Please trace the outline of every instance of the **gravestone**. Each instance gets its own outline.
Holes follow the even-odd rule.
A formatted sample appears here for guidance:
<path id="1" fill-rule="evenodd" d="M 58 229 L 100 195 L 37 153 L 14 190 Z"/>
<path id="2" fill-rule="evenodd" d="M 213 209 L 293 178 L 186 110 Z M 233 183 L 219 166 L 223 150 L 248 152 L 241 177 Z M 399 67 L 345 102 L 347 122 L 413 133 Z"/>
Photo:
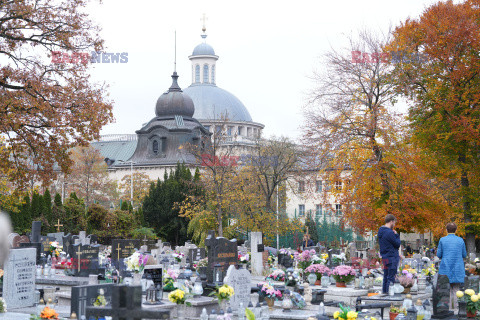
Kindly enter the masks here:
<path id="1" fill-rule="evenodd" d="M 34 243 L 30 242 L 23 242 L 19 243 L 19 248 L 34 248 L 36 252 L 36 264 L 41 264 L 42 262 L 45 263 L 46 261 L 47 260 L 43 261 L 41 254 L 42 254 L 42 244 L 39 242 Z"/>
<path id="2" fill-rule="evenodd" d="M 252 275 L 257 276 L 262 276 L 263 274 L 263 256 L 262 252 L 259 252 L 258 247 L 259 244 L 262 244 L 262 233 L 260 232 L 251 232 L 250 234 L 251 246 L 251 265 Z"/>
<path id="3" fill-rule="evenodd" d="M 449 311 L 450 290 L 450 285 L 448 277 L 446 275 L 442 275 L 436 274 L 434 278 L 432 299 L 433 301 L 433 314 L 432 318 L 445 318 L 454 314 Z"/>
<path id="4" fill-rule="evenodd" d="M 3 288 L 3 296 L 9 309 L 12 308 L 19 308 L 33 306 L 35 302 L 35 287 L 36 265 L 36 248 L 26 248 L 24 249 L 12 249 L 8 258 L 5 264 L 5 268 Z"/>
<path id="5" fill-rule="evenodd" d="M 73 246 L 72 248 L 73 243 L 74 243 L 72 239 L 73 237 L 69 232 L 68 234 L 62 237 L 63 246 L 63 250 L 71 257 L 73 256 Z"/>
<path id="6" fill-rule="evenodd" d="M 248 306 L 249 302 L 251 301 L 250 297 L 251 291 L 251 275 L 249 271 L 245 269 L 236 269 L 235 266 L 230 266 L 227 271 L 227 274 L 224 280 L 224 283 L 230 285 L 234 290 L 234 294 L 230 300 L 230 304 L 231 308 L 235 311 L 239 308 L 240 303 L 243 303 L 243 306 Z"/>
<path id="7" fill-rule="evenodd" d="M 140 247 L 140 240 L 130 239 L 113 239 L 112 242 L 112 251 L 111 256 L 112 260 L 116 261 L 121 260 L 128 257 L 134 253 L 135 249 L 139 249 Z"/>
<path id="8" fill-rule="evenodd" d="M 221 237 L 215 237 L 215 232 L 211 230 L 209 232 L 205 242 L 208 252 L 207 277 L 209 283 L 213 283 L 213 269 L 216 264 L 220 264 L 223 271 L 223 275 L 225 275 L 230 265 L 236 265 L 238 261 L 237 241 L 235 239 L 231 240 Z"/>
<path id="9" fill-rule="evenodd" d="M 32 228 L 30 237 L 30 241 L 34 243 L 39 242 L 40 242 L 41 232 L 41 228 L 42 222 L 40 221 L 33 221 L 32 224 Z"/>
<path id="10" fill-rule="evenodd" d="M 52 237 L 56 239 L 53 241 L 57 241 L 59 244 L 59 245 L 63 247 L 63 242 L 64 232 L 58 232 L 54 233 L 47 233 L 47 237 Z"/>
<path id="11" fill-rule="evenodd" d="M 111 305 L 112 295 L 112 291 L 113 283 L 108 284 L 92 285 L 80 286 L 76 286 L 71 288 L 71 313 L 75 312 L 77 314 L 77 318 L 81 319 L 82 316 L 86 316 L 86 306 L 92 306 L 99 295 L 101 288 L 104 292 L 104 296 L 108 305 Z"/>
<path id="12" fill-rule="evenodd" d="M 10 233 L 8 236 L 8 240 L 9 248 L 13 248 L 14 239 L 17 237 L 19 237 L 19 234 L 17 233 Z"/>
<path id="13" fill-rule="evenodd" d="M 77 245 L 73 245 L 72 265 L 72 269 L 75 276 L 87 277 L 91 274 L 99 274 L 99 251 L 100 245 L 85 245 L 79 244 Z"/>
<path id="14" fill-rule="evenodd" d="M 46 257 L 51 254 L 50 251 L 50 242 L 54 242 L 56 238 L 47 236 L 41 236 L 40 239 L 40 241 L 42 245 L 42 252 L 45 256 Z"/>
<path id="15" fill-rule="evenodd" d="M 475 275 L 471 276 L 465 277 L 465 281 L 464 285 L 465 289 L 472 289 L 477 293 L 479 292 L 480 278 L 480 276 Z"/>
<path id="16" fill-rule="evenodd" d="M 146 279 L 148 280 L 152 280 L 154 283 L 155 287 L 159 284 L 162 288 L 163 286 L 163 271 L 162 266 L 158 265 L 146 265 L 144 269 L 144 274 Z"/>
<path id="17" fill-rule="evenodd" d="M 13 238 L 12 248 L 19 248 L 21 243 L 30 243 L 30 241 L 29 237 L 25 235 L 21 236 L 18 236 L 18 235 Z"/>
<path id="18" fill-rule="evenodd" d="M 193 249 L 189 249 L 189 257 L 191 262 L 197 262 L 202 259 L 204 259 L 206 255 L 206 251 L 205 248 L 197 248 Z"/>
<path id="19" fill-rule="evenodd" d="M 88 240 L 89 238 L 90 244 L 97 244 L 98 242 L 98 236 L 93 234 L 90 235 L 88 235 L 87 238 Z"/>

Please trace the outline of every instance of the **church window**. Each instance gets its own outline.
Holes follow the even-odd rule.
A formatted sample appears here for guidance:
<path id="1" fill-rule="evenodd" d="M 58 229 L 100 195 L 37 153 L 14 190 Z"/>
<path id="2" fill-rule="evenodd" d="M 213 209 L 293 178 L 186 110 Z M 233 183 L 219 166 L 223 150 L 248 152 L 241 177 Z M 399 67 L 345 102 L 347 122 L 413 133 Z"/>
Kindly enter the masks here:
<path id="1" fill-rule="evenodd" d="M 156 155 L 158 154 L 159 150 L 159 145 L 158 140 L 153 140 L 152 149 L 153 153 Z"/>
<path id="2" fill-rule="evenodd" d="M 203 67 L 203 83 L 208 83 L 209 77 L 209 68 L 207 64 L 206 63 Z"/>
<path id="3" fill-rule="evenodd" d="M 232 136 L 233 127 L 232 126 L 228 126 L 227 133 L 228 136 Z"/>
<path id="4" fill-rule="evenodd" d="M 238 129 L 238 135 L 241 136 L 243 135 L 243 126 L 239 126 Z"/>
<path id="5" fill-rule="evenodd" d="M 195 81 L 196 83 L 200 82 L 200 67 L 201 66 L 197 65 L 195 67 Z"/>
<path id="6" fill-rule="evenodd" d="M 211 69 L 211 83 L 214 84 L 215 84 L 215 65 L 213 65 Z"/>

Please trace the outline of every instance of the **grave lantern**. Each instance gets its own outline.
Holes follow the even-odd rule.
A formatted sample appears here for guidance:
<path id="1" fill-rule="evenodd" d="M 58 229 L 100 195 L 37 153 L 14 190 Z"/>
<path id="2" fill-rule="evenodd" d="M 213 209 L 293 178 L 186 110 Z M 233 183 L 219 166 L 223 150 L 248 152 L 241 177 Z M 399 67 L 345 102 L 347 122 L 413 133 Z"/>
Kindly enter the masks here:
<path id="1" fill-rule="evenodd" d="M 197 278 L 194 285 L 193 292 L 195 296 L 201 296 L 203 294 L 203 290 L 202 281 L 198 278 Z"/>
<path id="2" fill-rule="evenodd" d="M 407 313 L 406 320 L 417 320 L 417 311 L 413 305 L 412 307 L 410 307 L 407 311 Z"/>
<path id="3" fill-rule="evenodd" d="M 177 283 L 176 287 L 186 292 L 186 280 L 187 280 L 184 273 L 182 271 L 177 278 L 176 283 L 177 281 Z"/>
<path id="4" fill-rule="evenodd" d="M 213 269 L 213 273 L 214 283 L 215 285 L 219 286 L 223 284 L 223 273 L 222 266 L 219 264 L 215 264 Z"/>
<path id="5" fill-rule="evenodd" d="M 162 267 L 165 272 L 167 272 L 167 271 L 169 267 L 169 259 L 168 259 L 165 257 L 164 257 L 161 262 Z"/>

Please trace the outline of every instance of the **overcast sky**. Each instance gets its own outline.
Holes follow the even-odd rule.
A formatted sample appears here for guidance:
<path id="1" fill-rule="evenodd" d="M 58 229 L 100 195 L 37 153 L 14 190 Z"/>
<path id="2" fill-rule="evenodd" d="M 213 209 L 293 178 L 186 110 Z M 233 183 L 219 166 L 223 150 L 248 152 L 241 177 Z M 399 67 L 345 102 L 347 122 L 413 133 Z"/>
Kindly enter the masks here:
<path id="1" fill-rule="evenodd" d="M 309 78 L 315 68 L 321 68 L 320 57 L 331 48 L 338 50 L 345 49 L 347 36 L 363 28 L 379 31 L 387 31 L 390 25 L 395 26 L 408 17 L 418 17 L 427 6 L 436 2 L 432 0 L 404 0 L 400 1 L 380 0 L 323 1 L 319 0 L 286 1 L 256 0 L 231 1 L 227 0 L 212 1 L 116 0 L 103 0 L 102 4 L 93 4 L 88 9 L 94 21 L 101 26 L 107 52 L 119 53 L 128 52 L 128 64 L 95 64 L 92 71 L 94 81 L 108 83 L 110 97 L 114 102 L 114 115 L 117 121 L 104 127 L 101 134 L 133 133 L 155 116 L 154 111 L 156 100 L 170 85 L 174 59 L 174 32 L 177 32 L 177 69 L 180 87 L 185 88 L 191 84 L 191 64 L 188 58 L 197 44 L 201 43 L 202 14 L 206 13 L 207 41 L 218 55 L 216 85 L 234 94 L 242 101 L 251 114 L 253 121 L 265 124 L 265 135 L 285 135 L 295 139 L 301 135 L 303 122 L 302 107 L 305 103 L 306 93 L 315 85 Z"/>

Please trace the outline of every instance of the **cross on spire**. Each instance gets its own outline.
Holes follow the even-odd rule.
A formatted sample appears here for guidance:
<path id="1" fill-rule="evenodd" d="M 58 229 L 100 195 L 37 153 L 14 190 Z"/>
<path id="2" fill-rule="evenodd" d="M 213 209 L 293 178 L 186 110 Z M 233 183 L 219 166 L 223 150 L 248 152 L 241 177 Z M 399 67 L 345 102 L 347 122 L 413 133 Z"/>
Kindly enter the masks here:
<path id="1" fill-rule="evenodd" d="M 205 34 L 206 30 L 206 20 L 208 20 L 208 18 L 206 18 L 206 14 L 204 12 L 203 15 L 201 19 L 202 23 L 202 30 Z"/>

